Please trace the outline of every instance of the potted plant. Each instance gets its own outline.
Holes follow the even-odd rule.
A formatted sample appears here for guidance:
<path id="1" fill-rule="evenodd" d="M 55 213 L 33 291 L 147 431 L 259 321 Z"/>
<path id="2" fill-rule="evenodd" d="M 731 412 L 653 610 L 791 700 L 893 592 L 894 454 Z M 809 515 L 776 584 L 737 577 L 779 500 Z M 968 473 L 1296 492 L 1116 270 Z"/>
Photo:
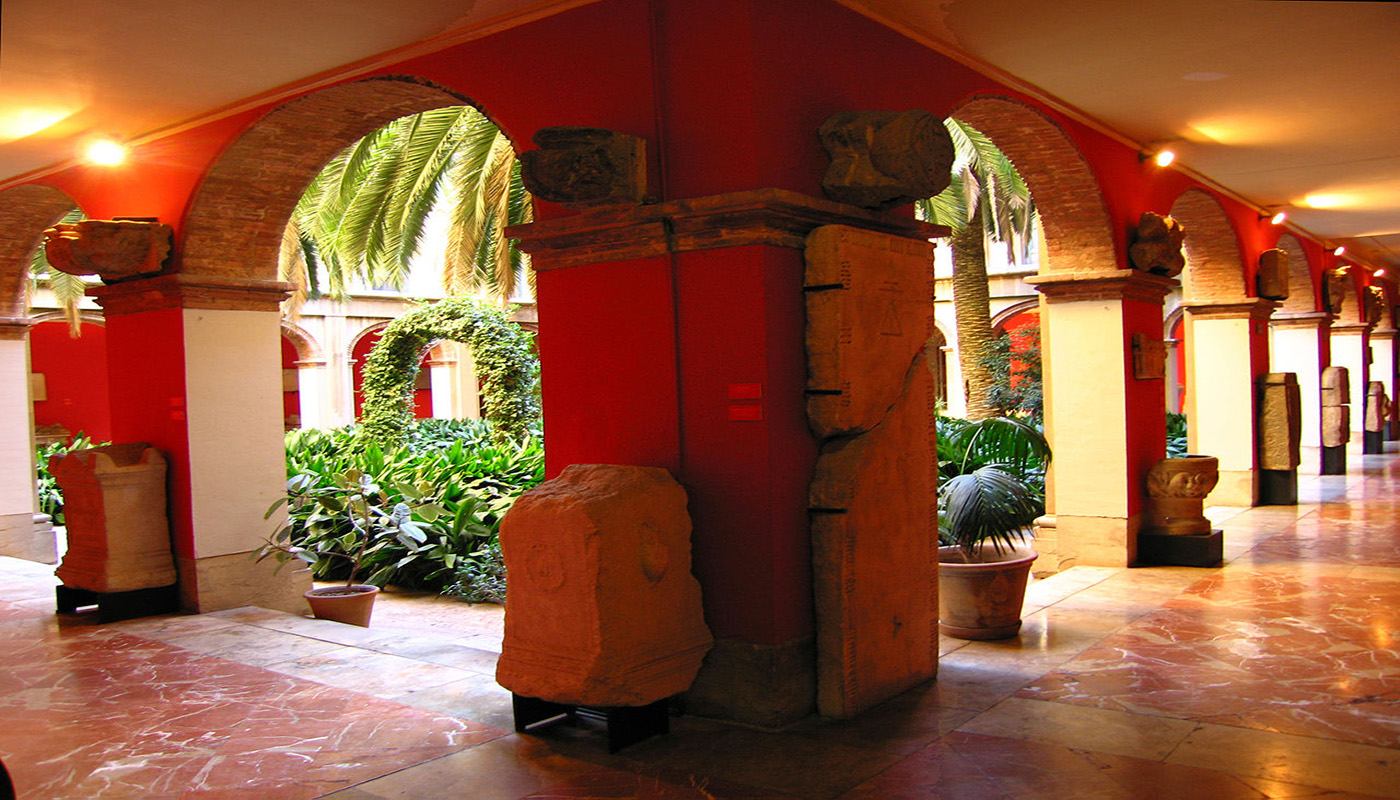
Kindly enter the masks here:
<path id="1" fill-rule="evenodd" d="M 944 479 L 939 493 L 940 629 L 948 635 L 966 639 L 998 639 L 1017 635 L 1021 625 L 1021 611 L 1030 568 L 1037 554 L 1024 544 L 1027 529 L 1044 511 L 1044 470 L 1050 459 L 1049 446 L 1037 428 L 1012 418 L 992 418 L 974 422 L 946 420 L 940 427 L 940 472 Z"/>
<path id="2" fill-rule="evenodd" d="M 329 484 L 319 486 L 311 474 L 297 474 L 287 481 L 288 494 L 270 506 L 264 518 L 270 518 L 284 503 L 289 506 L 288 520 L 252 554 L 255 562 L 273 557 L 282 565 L 296 559 L 309 565 L 317 576 L 332 574 L 338 565 L 345 570 L 345 585 L 316 588 L 304 594 L 315 617 L 367 627 L 379 589 L 371 580 L 356 584 L 365 563 L 378 551 L 396 541 L 415 554 L 427 539 L 424 523 L 414 519 L 415 507 L 403 501 L 386 510 L 381 501 L 383 494 L 373 478 L 354 468 L 335 474 Z M 416 510 L 431 517 L 441 511 L 428 503 L 417 503 Z"/>

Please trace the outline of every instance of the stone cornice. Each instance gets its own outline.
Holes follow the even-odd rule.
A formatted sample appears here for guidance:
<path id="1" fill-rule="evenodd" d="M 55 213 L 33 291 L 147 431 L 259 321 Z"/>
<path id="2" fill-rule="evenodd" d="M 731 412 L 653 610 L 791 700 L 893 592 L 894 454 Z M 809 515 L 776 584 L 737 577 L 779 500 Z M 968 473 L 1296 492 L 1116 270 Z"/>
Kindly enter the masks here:
<path id="1" fill-rule="evenodd" d="M 1368 323 L 1352 322 L 1334 322 L 1331 326 L 1330 331 L 1335 335 L 1354 335 L 1358 336 L 1370 332 L 1371 327 Z"/>
<path id="2" fill-rule="evenodd" d="M 1291 312 L 1275 311 L 1269 319 L 1271 327 L 1288 329 L 1299 328 L 1307 328 L 1318 329 L 1333 322 L 1334 316 L 1328 312 Z"/>
<path id="3" fill-rule="evenodd" d="M 1053 274 L 1028 277 L 1024 280 L 1045 296 L 1048 303 L 1056 303 L 1091 300 L 1131 300 L 1160 304 L 1169 293 L 1180 285 L 1176 279 L 1136 270 L 1120 270 L 1110 273 Z"/>
<path id="4" fill-rule="evenodd" d="M 149 278 L 125 281 L 111 285 L 91 287 L 88 292 L 103 309 L 105 316 L 112 316 L 178 308 L 224 310 L 279 311 L 281 302 L 288 296 L 292 285 L 277 281 L 253 281 L 214 277 L 171 274 Z"/>
<path id="5" fill-rule="evenodd" d="M 1224 301 L 1214 300 L 1189 302 L 1181 304 L 1186 312 L 1196 319 L 1240 319 L 1269 320 L 1273 312 L 1279 306 L 1279 302 L 1262 298 L 1250 298 L 1237 301 Z"/>
<path id="6" fill-rule="evenodd" d="M 34 320 L 23 317 L 0 317 L 0 341 L 9 340 L 23 340 L 27 337 L 29 328 L 36 324 Z"/>
<path id="7" fill-rule="evenodd" d="M 924 240 L 948 234 L 948 228 L 903 217 L 887 215 L 786 190 L 772 188 L 620 208 L 597 209 L 562 218 L 540 221 L 508 228 L 507 235 L 520 238 L 520 248 L 531 255 L 533 268 L 540 271 L 689 251 L 756 245 L 804 248 L 806 235 L 819 226 L 838 224 L 906 238 Z"/>

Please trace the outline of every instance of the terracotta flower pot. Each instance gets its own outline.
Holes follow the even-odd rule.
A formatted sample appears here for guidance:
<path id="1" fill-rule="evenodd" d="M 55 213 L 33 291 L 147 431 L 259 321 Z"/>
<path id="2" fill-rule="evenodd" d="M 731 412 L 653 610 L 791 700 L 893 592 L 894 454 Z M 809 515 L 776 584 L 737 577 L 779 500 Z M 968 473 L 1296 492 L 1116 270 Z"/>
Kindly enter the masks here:
<path id="1" fill-rule="evenodd" d="M 1009 638 L 1017 634 L 1021 626 L 1021 613 L 1031 565 L 1038 555 L 1033 550 L 1019 547 L 997 553 L 989 547 L 983 555 L 985 560 L 968 562 L 959 547 L 939 547 L 939 594 L 940 628 L 943 633 L 957 638 L 977 640 Z"/>
<path id="2" fill-rule="evenodd" d="M 339 586 L 317 588 L 303 594 L 316 618 L 334 621 L 368 628 L 375 599 L 380 589 L 371 585 L 353 585 L 349 587 Z"/>

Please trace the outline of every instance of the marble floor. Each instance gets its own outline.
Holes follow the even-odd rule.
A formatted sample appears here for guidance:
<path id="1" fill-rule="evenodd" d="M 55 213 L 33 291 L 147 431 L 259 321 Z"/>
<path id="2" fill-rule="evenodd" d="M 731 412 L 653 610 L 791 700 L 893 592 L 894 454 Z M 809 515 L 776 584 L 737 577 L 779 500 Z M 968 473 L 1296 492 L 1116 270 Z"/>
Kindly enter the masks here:
<path id="1" fill-rule="evenodd" d="M 23 800 L 110 798 L 335 798 L 349 800 L 392 798 L 890 798 L 1400 798 L 1400 460 L 1394 455 L 1352 457 L 1348 477 L 1303 476 L 1301 506 L 1211 510 L 1226 534 L 1227 563 L 1222 569 L 1077 567 L 1030 586 L 1022 635 L 1004 643 L 944 640 L 939 678 L 849 722 L 809 720 L 779 734 L 690 717 L 675 718 L 672 733 L 608 756 L 597 729 L 553 728 L 537 736 L 512 734 L 508 695 L 493 680 L 500 616 L 456 617 L 431 604 L 381 604 L 373 628 L 361 629 L 253 608 L 98 625 L 87 615 L 54 616 L 52 568 L 0 557 L 0 729 L 0 753 Z"/>

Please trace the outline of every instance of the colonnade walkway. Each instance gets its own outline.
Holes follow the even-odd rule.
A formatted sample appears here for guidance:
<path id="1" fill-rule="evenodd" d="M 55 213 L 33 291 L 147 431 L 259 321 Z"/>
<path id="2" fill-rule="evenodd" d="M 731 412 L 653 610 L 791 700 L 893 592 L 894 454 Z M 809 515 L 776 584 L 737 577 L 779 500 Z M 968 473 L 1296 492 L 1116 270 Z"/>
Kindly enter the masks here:
<path id="1" fill-rule="evenodd" d="M 508 695 L 493 682 L 494 638 L 476 630 L 448 638 L 389 626 L 360 629 L 252 608 L 97 625 L 84 615 L 54 616 L 52 567 L 0 558 L 0 754 L 23 799 L 84 798 L 471 798 L 1018 798 L 1400 798 L 1400 459 L 1392 453 L 1352 457 L 1348 477 L 1304 476 L 1301 506 L 1211 510 L 1227 539 L 1227 564 L 1220 569 L 1076 567 L 1032 585 L 1020 638 L 987 644 L 945 639 L 938 679 L 849 722 L 810 720 L 777 734 L 691 717 L 674 718 L 671 733 L 608 756 L 597 729 L 552 728 L 538 735 L 512 734 Z"/>

